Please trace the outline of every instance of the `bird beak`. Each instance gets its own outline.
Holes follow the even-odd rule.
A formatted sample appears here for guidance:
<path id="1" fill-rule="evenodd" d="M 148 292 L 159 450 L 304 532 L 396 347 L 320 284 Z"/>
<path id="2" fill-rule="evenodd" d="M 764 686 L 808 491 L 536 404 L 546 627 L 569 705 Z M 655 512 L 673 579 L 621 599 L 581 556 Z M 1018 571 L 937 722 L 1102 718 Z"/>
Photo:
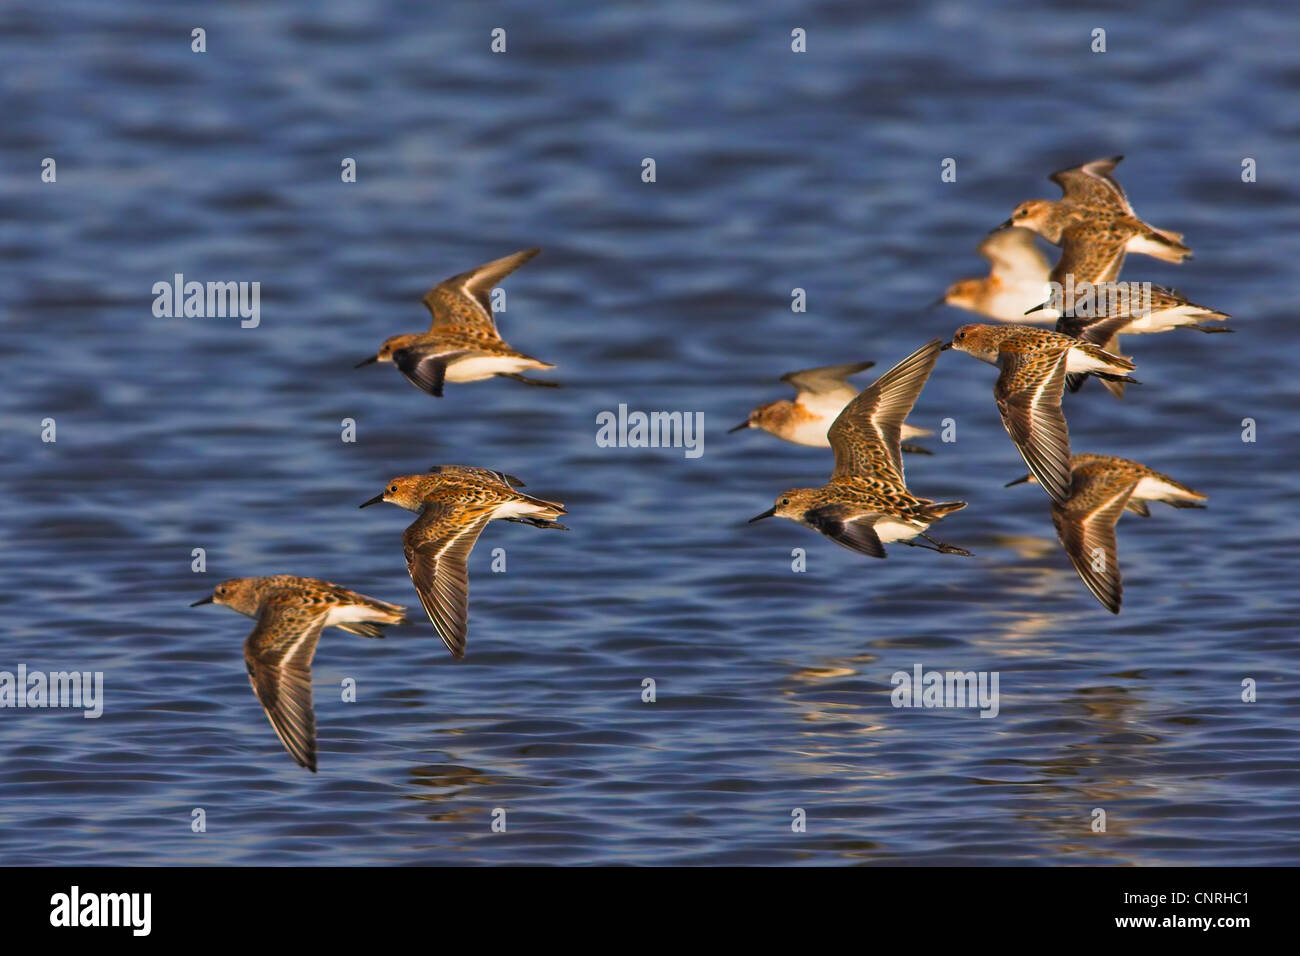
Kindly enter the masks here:
<path id="1" fill-rule="evenodd" d="M 368 506 L 383 502 L 383 493 L 381 493 L 359 505 L 359 508 L 364 508 Z"/>
<path id="2" fill-rule="evenodd" d="M 192 607 L 213 603 L 213 597 L 214 596 L 210 595 L 206 597 L 195 602 L 190 605 Z"/>
<path id="3" fill-rule="evenodd" d="M 929 303 L 926 307 L 928 309 L 932 309 L 947 304 L 947 295 L 946 295 L 940 297 Z"/>
<path id="4" fill-rule="evenodd" d="M 1051 307 L 1051 298 L 1038 305 L 1026 310 L 1023 314 L 1028 315 L 1045 310 Z"/>
<path id="5" fill-rule="evenodd" d="M 775 515 L 775 507 L 770 509 L 748 520 L 748 523 L 754 523 L 760 520 L 771 517 Z"/>
<path id="6" fill-rule="evenodd" d="M 991 234 L 1010 228 L 1014 225 L 1012 219 L 1007 219 L 1007 220 L 990 230 L 990 234 Z"/>
<path id="7" fill-rule="evenodd" d="M 1030 476 L 1027 474 L 1019 478 L 1005 484 L 1004 487 L 1011 487 L 1028 481 Z"/>
<path id="8" fill-rule="evenodd" d="M 728 433 L 732 433 L 749 428 L 751 423 L 747 420 L 732 428 L 728 429 Z"/>
<path id="9" fill-rule="evenodd" d="M 942 344 L 940 348 L 940 351 L 948 350 L 953 348 L 953 344 L 950 340 L 949 342 Z"/>
<path id="10" fill-rule="evenodd" d="M 378 355 L 376 355 L 368 358 L 355 365 L 354 368 L 360 368 L 378 361 Z"/>

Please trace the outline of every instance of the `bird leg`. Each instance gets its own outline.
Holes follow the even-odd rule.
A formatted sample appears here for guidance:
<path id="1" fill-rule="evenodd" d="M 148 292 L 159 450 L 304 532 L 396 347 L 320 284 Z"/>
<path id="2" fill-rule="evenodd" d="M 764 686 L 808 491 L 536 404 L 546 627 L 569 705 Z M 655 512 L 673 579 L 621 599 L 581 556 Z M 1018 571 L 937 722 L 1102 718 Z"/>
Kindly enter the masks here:
<path id="1" fill-rule="evenodd" d="M 930 537 L 923 532 L 918 532 L 919 536 L 924 538 L 935 546 L 933 549 L 945 554 L 955 554 L 965 556 L 972 556 L 972 553 L 966 550 L 952 546 L 936 540 Z"/>
<path id="2" fill-rule="evenodd" d="M 517 373 L 504 373 L 504 377 L 513 379 L 529 385 L 555 388 L 559 387 L 561 383 L 530 378 Z"/>

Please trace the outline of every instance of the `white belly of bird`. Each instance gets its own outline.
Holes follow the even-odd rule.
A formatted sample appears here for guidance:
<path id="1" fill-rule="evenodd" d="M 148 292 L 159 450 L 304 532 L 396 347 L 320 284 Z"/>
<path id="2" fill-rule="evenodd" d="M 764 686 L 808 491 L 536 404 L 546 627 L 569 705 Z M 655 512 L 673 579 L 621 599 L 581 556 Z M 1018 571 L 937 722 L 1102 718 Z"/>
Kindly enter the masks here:
<path id="1" fill-rule="evenodd" d="M 1102 371 L 1120 374 L 1126 374 L 1126 370 L 1117 367 L 1106 361 L 1095 358 L 1078 348 L 1071 348 L 1068 354 L 1066 368 L 1067 372 L 1081 372 Z"/>
<path id="2" fill-rule="evenodd" d="M 455 360 L 448 365 L 446 373 L 446 381 L 456 383 L 470 382 L 489 378 L 496 375 L 517 373 L 529 368 L 541 367 L 539 362 L 524 357 L 481 355 Z"/>
<path id="3" fill-rule="evenodd" d="M 548 510 L 525 501 L 507 501 L 497 506 L 492 515 L 493 519 L 547 514 Z"/>
<path id="4" fill-rule="evenodd" d="M 1220 318 L 1220 315 L 1192 305 L 1182 305 L 1151 312 L 1135 320 L 1124 329 L 1125 333 L 1152 333 L 1163 332 L 1181 326 L 1196 324 L 1203 320 Z"/>
<path id="5" fill-rule="evenodd" d="M 1129 253 L 1149 255 L 1168 260 L 1171 254 L 1170 246 L 1148 239 L 1140 234 L 1135 234 L 1126 241 L 1125 249 Z"/>
<path id="6" fill-rule="evenodd" d="M 1174 485 L 1155 477 L 1145 475 L 1138 483 L 1132 493 L 1132 497 L 1150 501 L 1185 500 L 1200 500 L 1195 496 L 1191 495 Z"/>
<path id="7" fill-rule="evenodd" d="M 827 432 L 830 425 L 834 420 L 834 416 L 800 421 L 783 437 L 792 442 L 802 445 L 816 447 L 829 447 L 830 443 L 827 437 Z"/>
<path id="8" fill-rule="evenodd" d="M 391 620 L 392 614 L 383 612 L 371 607 L 363 605 L 345 605 L 332 607 L 326 614 L 324 626 L 330 626 L 342 623 L 373 621 L 387 622 Z"/>
<path id="9" fill-rule="evenodd" d="M 1029 317 L 1023 313 L 1048 301 L 1051 293 L 1050 287 L 1045 283 L 1026 283 L 1012 285 L 992 297 L 988 304 L 987 314 L 1001 321 L 1016 323 L 1053 323 L 1058 315 L 1051 310 L 1038 312 Z"/>
<path id="10" fill-rule="evenodd" d="M 895 541 L 910 539 L 927 528 L 927 524 L 918 525 L 891 518 L 885 518 L 875 523 L 873 528 L 882 543 L 887 543 Z"/>

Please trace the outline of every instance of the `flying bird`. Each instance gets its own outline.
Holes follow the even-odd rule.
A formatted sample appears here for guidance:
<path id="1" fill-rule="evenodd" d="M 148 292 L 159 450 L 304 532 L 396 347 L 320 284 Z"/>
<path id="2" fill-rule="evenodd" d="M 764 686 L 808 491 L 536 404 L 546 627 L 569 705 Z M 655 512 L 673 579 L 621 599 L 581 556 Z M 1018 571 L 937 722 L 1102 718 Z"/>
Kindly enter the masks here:
<path id="1" fill-rule="evenodd" d="M 1131 460 L 1106 455 L 1078 454 L 1071 457 L 1071 490 L 1064 502 L 1051 502 L 1051 515 L 1060 541 L 1081 579 L 1100 603 L 1114 614 L 1119 614 L 1122 600 L 1122 582 L 1117 553 L 1116 524 L 1124 510 L 1149 518 L 1148 501 L 1162 501 L 1176 508 L 1204 508 L 1207 497 L 1167 476 Z M 1008 483 L 1007 487 L 1024 482 L 1035 483 L 1031 473 Z"/>
<path id="2" fill-rule="evenodd" d="M 404 608 L 316 579 L 284 574 L 274 576 L 230 579 L 219 583 L 211 594 L 190 606 L 213 603 L 225 606 L 258 621 L 244 643 L 244 658 L 250 683 L 283 746 L 298 764 L 316 773 L 316 731 L 310 667 L 322 629 L 329 625 L 364 637 L 383 638 L 383 626 L 405 623 Z"/>
<path id="3" fill-rule="evenodd" d="M 791 520 L 820 533 L 846 548 L 877 558 L 886 557 L 884 544 L 896 541 L 941 552 L 969 556 L 971 552 L 937 541 L 925 533 L 929 526 L 946 515 L 967 506 L 964 501 L 937 502 L 912 495 L 906 486 L 900 445 L 902 427 L 933 368 L 941 346 L 937 338 L 909 355 L 854 398 L 840 413 L 827 434 L 836 460 L 829 483 L 818 488 L 797 488 L 784 491 L 770 509 L 750 519 L 750 523 L 774 516 Z M 910 540 L 916 537 L 925 538 L 929 545 Z"/>
<path id="4" fill-rule="evenodd" d="M 1127 373 L 1137 368 L 1131 361 L 1112 354 L 1092 344 L 1052 331 L 1027 327 L 972 324 L 960 327 L 943 349 L 954 348 L 998 367 L 1001 371 L 993 392 L 1005 429 L 1036 479 L 1056 502 L 1068 499 L 1070 484 L 1068 427 L 1060 405 L 1067 373 L 1086 373 L 1108 380 L 1136 383 Z"/>
<path id="5" fill-rule="evenodd" d="M 1050 179 L 1063 189 L 1062 200 L 1031 199 L 1018 205 L 1009 219 L 995 228 L 993 232 L 1014 227 L 1030 229 L 1054 244 L 1063 246 L 1062 256 L 1053 271 L 1053 278 L 1073 273 L 1077 281 L 1084 276 L 1096 276 L 1092 281 L 1114 281 L 1118 275 L 1126 253 L 1144 254 L 1178 264 L 1191 255 L 1191 251 L 1182 241 L 1182 234 L 1152 227 L 1137 216 L 1122 188 L 1111 174 L 1123 157 L 1116 156 L 1090 162 L 1052 174 Z"/>
<path id="6" fill-rule="evenodd" d="M 439 283 L 428 292 L 422 300 L 433 317 L 428 332 L 397 335 L 386 339 L 377 354 L 358 363 L 357 368 L 377 362 L 392 362 L 412 384 L 434 396 L 442 397 L 445 382 L 460 383 L 477 381 L 495 376 L 502 376 L 533 385 L 556 387 L 557 383 L 526 377 L 520 373 L 529 369 L 549 369 L 555 366 L 512 349 L 499 335 L 491 309 L 490 294 L 495 285 L 541 250 L 532 248 L 489 262 Z"/>
<path id="7" fill-rule="evenodd" d="M 442 640 L 456 659 L 463 658 L 466 646 L 468 613 L 468 556 L 482 531 L 492 519 L 510 520 L 544 528 L 569 530 L 554 519 L 566 513 L 562 504 L 526 495 L 514 489 L 523 482 L 504 473 L 467 466 L 436 466 L 428 473 L 394 477 L 381 493 L 361 504 L 362 508 L 385 501 L 420 515 L 402 534 L 408 571 L 423 607 Z"/>
<path id="8" fill-rule="evenodd" d="M 796 388 L 795 400 L 782 399 L 763 404 L 752 410 L 746 420 L 728 431 L 734 432 L 749 428 L 758 428 L 792 443 L 815 447 L 830 447 L 827 431 L 841 411 L 858 394 L 858 390 L 846 382 L 847 378 L 874 366 L 874 362 L 867 361 L 805 369 L 788 373 L 779 379 Z M 903 423 L 900 436 L 905 439 L 931 434 L 929 430 Z M 902 450 L 913 453 L 932 454 L 929 450 L 917 445 L 903 443 Z"/>
<path id="9" fill-rule="evenodd" d="M 988 277 L 962 279 L 950 285 L 945 294 L 936 304 L 946 304 L 982 314 L 1000 321 L 1020 323 L 1051 322 L 1054 316 L 1034 314 L 1030 311 L 1047 299 L 1050 291 L 1048 279 L 1051 268 L 1046 258 L 1035 242 L 1035 233 L 1028 229 L 1013 227 L 993 232 L 979 244 L 977 251 L 992 264 Z"/>

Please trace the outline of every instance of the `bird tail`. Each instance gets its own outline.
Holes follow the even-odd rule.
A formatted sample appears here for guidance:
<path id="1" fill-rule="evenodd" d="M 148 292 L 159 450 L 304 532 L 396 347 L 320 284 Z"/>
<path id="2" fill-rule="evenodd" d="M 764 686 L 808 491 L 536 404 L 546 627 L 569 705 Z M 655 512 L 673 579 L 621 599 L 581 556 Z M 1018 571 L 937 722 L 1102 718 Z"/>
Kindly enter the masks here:
<path id="1" fill-rule="evenodd" d="M 375 622 L 352 622 L 338 625 L 341 629 L 353 634 L 368 638 L 383 638 L 385 634 L 383 629 L 386 624 L 395 624 L 406 623 L 405 616 L 400 620 L 381 623 Z"/>
<path id="2" fill-rule="evenodd" d="M 366 620 L 342 622 L 337 625 L 342 630 L 367 638 L 380 638 L 385 637 L 384 626 L 406 624 L 405 607 L 371 598 L 365 597 L 360 602 L 372 613 L 370 619 Z"/>
<path id="3" fill-rule="evenodd" d="M 519 493 L 516 500 L 521 504 L 529 506 L 530 510 L 516 516 L 525 522 L 540 527 L 565 527 L 554 520 L 567 513 L 563 504 Z"/>
<path id="4" fill-rule="evenodd" d="M 1130 240 L 1127 251 L 1149 255 L 1167 262 L 1179 263 L 1192 256 L 1192 250 L 1182 242 L 1183 234 L 1147 226 L 1147 230 Z"/>
<path id="5" fill-rule="evenodd" d="M 1128 358 L 1106 350 L 1091 343 L 1085 342 L 1077 347 L 1091 358 L 1102 363 L 1112 371 L 1103 372 L 1089 369 L 1089 374 L 1093 374 L 1103 377 L 1114 372 L 1129 372 L 1136 369 L 1136 364 Z"/>
<path id="6" fill-rule="evenodd" d="M 926 520 L 932 523 L 951 513 L 967 507 L 967 502 L 961 501 L 931 502 L 924 502 L 917 510 Z"/>

